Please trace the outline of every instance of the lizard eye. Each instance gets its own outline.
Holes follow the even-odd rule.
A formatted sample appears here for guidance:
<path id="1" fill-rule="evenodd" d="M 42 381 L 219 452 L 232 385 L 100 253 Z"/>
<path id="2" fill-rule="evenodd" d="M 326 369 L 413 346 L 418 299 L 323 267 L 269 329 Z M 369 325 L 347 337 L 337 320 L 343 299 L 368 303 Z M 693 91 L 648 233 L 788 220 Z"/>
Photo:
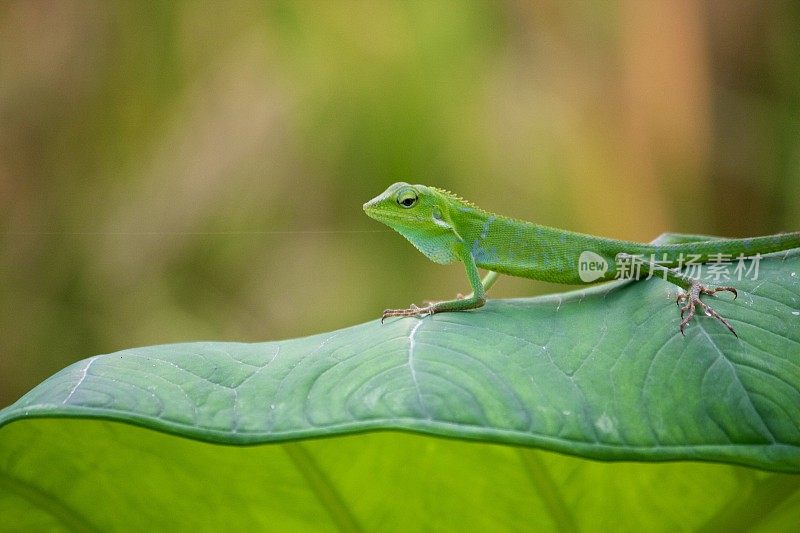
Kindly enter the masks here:
<path id="1" fill-rule="evenodd" d="M 418 196 L 412 188 L 407 190 L 401 191 L 397 198 L 397 202 L 401 207 L 406 208 L 410 208 L 414 206 L 418 200 Z"/>

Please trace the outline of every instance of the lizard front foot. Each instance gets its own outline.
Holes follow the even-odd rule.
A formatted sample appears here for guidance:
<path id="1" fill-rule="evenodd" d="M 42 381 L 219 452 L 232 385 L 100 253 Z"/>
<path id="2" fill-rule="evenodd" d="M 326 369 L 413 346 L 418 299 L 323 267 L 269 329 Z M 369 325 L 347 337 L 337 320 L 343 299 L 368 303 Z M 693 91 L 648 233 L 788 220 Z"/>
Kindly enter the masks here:
<path id="1" fill-rule="evenodd" d="M 708 288 L 696 281 L 692 281 L 690 286 L 685 292 L 680 294 L 676 300 L 677 306 L 684 302 L 686 303 L 680 308 L 680 312 L 682 320 L 679 327 L 681 334 L 685 336 L 684 329 L 694 315 L 698 305 L 706 315 L 715 318 L 724 324 L 734 335 L 738 337 L 734 329 L 728 320 L 723 317 L 711 307 L 700 300 L 700 294 L 713 295 L 718 292 L 725 291 L 733 293 L 735 300 L 738 295 L 736 289 L 732 287 L 722 287 Z"/>
<path id="2" fill-rule="evenodd" d="M 412 303 L 408 309 L 387 309 L 383 311 L 381 322 L 382 324 L 386 318 L 393 317 L 405 317 L 416 316 L 421 317 L 435 313 L 435 308 L 433 303 L 422 307 L 419 307 Z"/>

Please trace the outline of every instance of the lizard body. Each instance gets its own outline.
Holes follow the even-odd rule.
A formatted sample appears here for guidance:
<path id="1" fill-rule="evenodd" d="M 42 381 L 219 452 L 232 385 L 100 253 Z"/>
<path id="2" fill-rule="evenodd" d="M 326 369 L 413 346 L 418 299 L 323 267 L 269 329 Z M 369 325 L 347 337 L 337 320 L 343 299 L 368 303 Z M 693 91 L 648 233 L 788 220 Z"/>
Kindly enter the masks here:
<path id="1" fill-rule="evenodd" d="M 700 294 L 712 294 L 721 291 L 737 292 L 733 287 L 708 288 L 679 270 L 689 261 L 696 264 L 747 257 L 800 247 L 800 232 L 740 239 L 728 239 L 706 236 L 672 236 L 669 242 L 640 243 L 606 238 L 554 228 L 490 213 L 445 190 L 400 182 L 392 185 L 382 194 L 363 205 L 366 214 L 399 232 L 432 261 L 444 264 L 459 261 L 464 263 L 473 293 L 466 298 L 433 303 L 427 306 L 384 311 L 383 318 L 394 316 L 419 316 L 445 311 L 455 311 L 481 307 L 485 302 L 485 290 L 495 280 L 496 273 L 566 284 L 596 283 L 624 277 L 624 269 L 630 278 L 634 267 L 638 273 L 661 272 L 667 280 L 687 290 L 677 299 L 687 303 L 681 309 L 681 316 L 688 313 L 680 325 L 681 333 L 697 308 L 721 321 L 735 334 L 732 325 L 699 299 Z M 482 283 L 477 268 L 489 270 L 489 275 Z M 585 269 L 593 263 L 596 269 L 591 272 Z"/>

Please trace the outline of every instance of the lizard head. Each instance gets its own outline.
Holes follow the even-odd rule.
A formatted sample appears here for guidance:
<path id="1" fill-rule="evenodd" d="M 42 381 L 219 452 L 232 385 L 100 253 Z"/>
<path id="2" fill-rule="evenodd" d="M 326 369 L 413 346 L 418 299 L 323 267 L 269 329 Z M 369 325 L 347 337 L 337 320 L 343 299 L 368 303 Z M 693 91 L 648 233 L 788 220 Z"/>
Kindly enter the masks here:
<path id="1" fill-rule="evenodd" d="M 449 210 L 448 193 L 436 188 L 399 182 L 390 186 L 381 194 L 364 204 L 363 208 L 368 216 L 385 224 L 401 234 L 430 259 L 438 263 L 448 263 L 459 260 L 453 249 L 462 240 L 451 223 Z"/>

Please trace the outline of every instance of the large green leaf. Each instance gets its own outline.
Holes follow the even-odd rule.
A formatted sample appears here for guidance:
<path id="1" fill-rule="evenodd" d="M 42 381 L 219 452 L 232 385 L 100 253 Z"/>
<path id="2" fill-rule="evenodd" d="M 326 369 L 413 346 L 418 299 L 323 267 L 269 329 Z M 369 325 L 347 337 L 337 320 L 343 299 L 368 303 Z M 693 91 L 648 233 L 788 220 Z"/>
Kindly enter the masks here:
<path id="1" fill-rule="evenodd" d="M 653 464 L 592 462 L 532 449 L 385 432 L 257 446 L 237 447 L 208 444 L 122 424 L 93 420 L 46 419 L 12 423 L 0 432 L 0 531 L 337 531 L 550 531 L 690 531 L 704 527 L 709 531 L 743 531 L 759 525 L 762 531 L 791 531 L 800 521 L 800 476 L 768 473 L 752 469 L 715 464 L 681 463 Z"/>
<path id="2" fill-rule="evenodd" d="M 535 446 L 597 459 L 693 459 L 726 461 L 800 473 L 800 250 L 761 260 L 758 279 L 740 281 L 738 301 L 717 297 L 712 303 L 738 329 L 738 339 L 716 321 L 703 315 L 693 320 L 685 338 L 679 334 L 673 286 L 656 279 L 534 299 L 493 301 L 477 311 L 369 323 L 307 338 L 253 344 L 204 342 L 138 348 L 85 359 L 57 373 L 0 414 L 0 424 L 32 416 L 82 416 L 122 420 L 186 436 L 224 443 L 262 443 L 375 429 L 406 429 L 441 435 Z"/>
<path id="3" fill-rule="evenodd" d="M 645 506 L 628 515 L 632 528 L 664 525 L 664 515 L 695 525 L 724 524 L 733 517 L 757 524 L 798 520 L 799 478 L 719 465 L 614 465 L 594 463 L 500 444 L 533 446 L 596 459 L 721 461 L 797 473 L 800 468 L 800 250 L 763 258 L 757 280 L 741 280 L 738 299 L 712 298 L 714 306 L 735 324 L 738 339 L 712 318 L 697 317 L 681 337 L 673 287 L 657 279 L 540 298 L 489 302 L 482 310 L 366 324 L 308 338 L 253 344 L 204 342 L 132 349 L 80 361 L 51 377 L 0 414 L 0 513 L 17 517 L 28 525 L 109 528 L 116 518 L 136 523 L 175 524 L 177 515 L 190 517 L 182 524 L 261 523 L 269 517 L 281 520 L 278 528 L 314 524 L 322 528 L 377 528 L 390 522 L 401 529 L 421 523 L 480 528 L 512 523 L 586 527 L 603 521 L 586 514 L 593 504 L 616 519 L 624 502 Z M 222 447 L 86 417 L 121 421 L 215 443 L 256 444 L 390 428 L 495 443 L 479 444 L 394 433 L 366 434 L 255 447 Z M 132 499 L 152 505 L 143 515 L 119 511 Z M 585 492 L 609 485 L 620 482 L 618 491 L 587 499 Z M 99 488 L 112 510 L 95 508 L 93 496 Z M 236 510 L 233 518 L 210 517 L 221 508 Z M 762 506 L 757 513 L 741 509 L 744 500 Z M 640 494 L 645 485 L 656 493 Z"/>

